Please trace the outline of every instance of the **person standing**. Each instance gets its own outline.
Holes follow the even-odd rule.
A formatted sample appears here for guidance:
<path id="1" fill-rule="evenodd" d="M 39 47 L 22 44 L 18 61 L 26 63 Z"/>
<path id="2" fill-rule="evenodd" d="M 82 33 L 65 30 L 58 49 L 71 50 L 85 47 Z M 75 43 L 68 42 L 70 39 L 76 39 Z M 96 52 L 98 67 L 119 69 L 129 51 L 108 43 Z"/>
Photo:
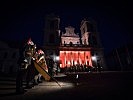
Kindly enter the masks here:
<path id="1" fill-rule="evenodd" d="M 37 53 L 36 51 L 36 62 L 47 72 L 48 72 L 47 63 L 46 65 L 45 55 L 43 51 L 44 50 L 39 49 Z M 39 72 L 37 73 L 39 74 L 35 75 L 34 80 L 34 84 L 37 84 L 42 82 L 42 76 Z"/>
<path id="2" fill-rule="evenodd" d="M 27 76 L 27 74 L 30 69 L 31 64 L 32 56 L 34 52 L 35 45 L 34 44 L 31 40 L 30 38 L 26 43 L 19 51 L 20 51 L 19 54 L 18 67 L 19 65 L 16 78 L 16 93 L 24 93 L 25 91 L 24 90 L 23 83 L 24 79 L 26 79 L 27 87 L 29 85 L 29 81 L 30 81 L 28 77 L 30 76 Z"/>
<path id="3" fill-rule="evenodd" d="M 48 72 L 52 77 L 53 75 L 53 73 L 54 61 L 51 57 L 47 56 L 46 58 L 46 62 L 48 67 Z"/>
<path id="4" fill-rule="evenodd" d="M 31 40 L 30 38 L 27 43 L 29 47 L 26 51 L 27 56 L 26 57 L 28 61 L 28 66 L 26 76 L 26 88 L 32 88 L 33 84 L 31 86 L 30 82 L 34 82 L 33 81 L 36 74 L 37 76 L 38 72 L 34 66 L 33 59 L 34 61 L 34 56 L 36 52 L 36 46 Z"/>

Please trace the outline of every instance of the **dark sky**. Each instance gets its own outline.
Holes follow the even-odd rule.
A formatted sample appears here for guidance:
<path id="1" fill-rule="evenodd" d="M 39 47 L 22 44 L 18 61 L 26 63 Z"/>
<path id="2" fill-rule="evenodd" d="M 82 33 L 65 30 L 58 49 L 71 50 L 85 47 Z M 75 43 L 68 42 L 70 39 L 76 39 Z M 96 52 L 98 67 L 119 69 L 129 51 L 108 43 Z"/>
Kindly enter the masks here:
<path id="1" fill-rule="evenodd" d="M 42 45 L 43 34 L 44 24 L 44 18 L 46 14 L 53 13 L 58 14 L 61 19 L 61 21 L 60 26 L 62 31 L 64 31 L 64 28 L 69 25 L 75 27 L 75 33 L 80 33 L 80 23 L 82 19 L 87 18 L 94 19 L 97 24 L 98 31 L 100 34 L 101 41 L 106 52 L 113 48 L 118 47 L 122 45 L 132 41 L 132 36 L 133 38 L 132 31 L 132 17 L 133 19 L 132 12 L 132 3 L 127 1 L 115 2 L 111 1 L 111 2 L 107 1 L 102 2 L 102 1 L 98 2 L 86 1 L 82 0 L 79 2 L 75 0 L 75 3 L 70 3 L 71 0 L 60 2 L 46 2 L 46 0 L 42 1 L 44 2 L 32 1 L 30 2 L 18 0 L 16 1 L 9 0 L 9 1 L 4 0 L 6 1 L 0 3 L 0 40 L 15 40 L 20 41 L 28 37 L 31 37 L 34 42 L 38 45 Z"/>

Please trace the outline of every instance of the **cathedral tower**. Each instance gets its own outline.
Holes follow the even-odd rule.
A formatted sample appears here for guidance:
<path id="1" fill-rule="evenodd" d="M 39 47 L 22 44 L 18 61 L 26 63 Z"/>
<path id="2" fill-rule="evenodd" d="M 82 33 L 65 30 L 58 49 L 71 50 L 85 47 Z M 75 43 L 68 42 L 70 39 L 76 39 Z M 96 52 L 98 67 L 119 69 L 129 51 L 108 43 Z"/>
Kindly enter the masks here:
<path id="1" fill-rule="evenodd" d="M 100 37 L 99 36 L 99 32 L 97 32 L 96 25 L 94 21 L 92 21 L 84 19 L 84 20 L 81 21 L 81 25 L 80 29 L 81 31 L 81 35 L 82 45 L 86 46 L 87 47 L 91 48 L 90 52 L 91 52 L 92 57 L 95 57 L 94 61 L 95 60 L 94 62 L 93 60 L 93 65 L 96 66 L 98 65 L 96 64 L 100 64 L 104 69 L 106 69 L 105 66 L 105 62 L 104 58 L 103 49 L 101 45 Z"/>
<path id="2" fill-rule="evenodd" d="M 44 34 L 44 38 L 43 42 L 44 40 L 43 44 L 44 42 L 44 47 L 46 54 L 51 56 L 56 55 L 58 55 L 59 50 L 58 52 L 58 47 L 60 43 L 60 32 L 59 28 L 60 22 L 60 18 L 54 14 L 48 14 L 50 15 L 46 15 L 45 20 Z"/>

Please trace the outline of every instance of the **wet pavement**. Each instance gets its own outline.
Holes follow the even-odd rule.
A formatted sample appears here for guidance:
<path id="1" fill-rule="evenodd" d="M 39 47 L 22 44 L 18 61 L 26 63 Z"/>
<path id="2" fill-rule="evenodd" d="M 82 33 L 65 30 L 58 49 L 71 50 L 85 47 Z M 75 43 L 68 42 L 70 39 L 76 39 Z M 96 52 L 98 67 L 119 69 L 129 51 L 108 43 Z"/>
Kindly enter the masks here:
<path id="1" fill-rule="evenodd" d="M 41 100 L 45 99 L 49 100 L 54 99 L 54 100 L 58 99 L 63 100 L 82 99 L 86 100 L 84 99 L 90 100 L 88 99 L 95 100 L 109 100 L 118 99 L 133 100 L 133 96 L 131 90 L 132 92 L 133 86 L 133 72 L 103 72 L 101 73 L 67 73 L 66 75 L 62 74 L 55 76 L 55 78 L 58 82 L 60 84 L 58 84 L 54 81 L 52 81 L 48 82 L 44 81 L 38 85 L 35 86 L 30 89 L 26 89 L 28 90 L 23 94 L 16 94 L 15 91 L 15 79 L 10 77 L 2 78 L 0 78 L 1 79 L 0 84 L 0 100 Z"/>

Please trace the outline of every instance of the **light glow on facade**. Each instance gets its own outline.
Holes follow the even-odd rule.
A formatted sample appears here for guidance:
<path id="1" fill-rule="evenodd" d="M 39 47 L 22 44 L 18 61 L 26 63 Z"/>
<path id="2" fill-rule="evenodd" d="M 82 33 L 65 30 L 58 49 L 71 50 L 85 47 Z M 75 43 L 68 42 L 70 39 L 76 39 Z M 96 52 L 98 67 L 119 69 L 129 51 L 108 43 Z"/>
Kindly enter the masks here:
<path id="1" fill-rule="evenodd" d="M 84 65 L 92 66 L 92 58 L 91 60 L 92 57 L 90 51 L 60 51 L 60 64 L 61 62 L 60 67 L 63 68 L 68 67 L 79 64 L 80 66 L 81 64 Z"/>

